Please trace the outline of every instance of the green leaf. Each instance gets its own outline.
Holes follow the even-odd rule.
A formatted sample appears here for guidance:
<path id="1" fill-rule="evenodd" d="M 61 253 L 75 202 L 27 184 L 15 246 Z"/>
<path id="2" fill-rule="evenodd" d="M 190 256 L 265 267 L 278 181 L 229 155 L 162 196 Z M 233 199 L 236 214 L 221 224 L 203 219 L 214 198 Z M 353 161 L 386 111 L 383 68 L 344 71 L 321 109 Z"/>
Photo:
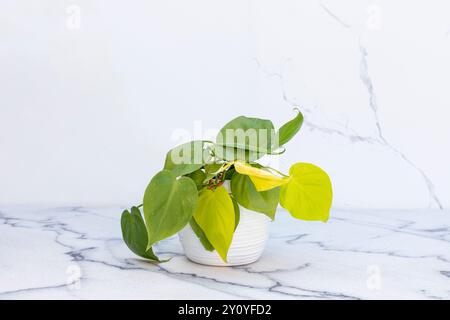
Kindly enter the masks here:
<path id="1" fill-rule="evenodd" d="M 278 135 L 277 133 L 278 141 L 278 147 L 280 147 L 287 143 L 289 141 L 297 134 L 301 127 L 304 119 L 302 114 L 299 109 L 293 109 L 298 112 L 298 113 L 295 118 L 284 124 L 279 130 Z"/>
<path id="2" fill-rule="evenodd" d="M 296 163 L 290 169 L 290 174 L 291 178 L 288 184 L 281 186 L 280 199 L 280 203 L 294 218 L 311 221 L 320 221 L 327 222 L 332 201 L 332 185 L 329 177 L 323 170 L 316 166 L 308 163 Z"/>
<path id="3" fill-rule="evenodd" d="M 154 176 L 145 191 L 143 203 L 145 221 L 147 226 L 148 236 L 148 242 L 147 249 L 155 243 L 159 241 L 175 234 L 183 228 L 190 220 L 197 204 L 198 196 L 197 188 L 192 179 L 185 177 L 177 178 L 175 174 L 167 170 L 163 170 Z"/>
<path id="4" fill-rule="evenodd" d="M 219 163 L 213 163 L 209 164 L 206 164 L 205 167 L 205 173 L 206 175 L 205 180 L 208 180 L 216 176 L 221 170 L 223 166 L 223 164 Z"/>
<path id="5" fill-rule="evenodd" d="M 197 170 L 187 175 L 187 177 L 191 178 L 194 182 L 196 185 L 198 190 L 201 190 L 199 189 L 203 188 L 203 183 L 206 178 L 206 174 L 200 169 Z"/>
<path id="6" fill-rule="evenodd" d="M 190 223 L 190 225 L 196 235 L 200 241 L 204 248 L 206 250 L 211 252 L 214 251 L 214 248 L 207 238 L 205 234 L 198 224 L 196 222 L 194 218 L 191 218 Z"/>
<path id="7" fill-rule="evenodd" d="M 235 227 L 234 229 L 235 231 L 238 226 L 240 221 L 240 210 L 239 205 L 235 198 L 232 195 L 231 197 L 233 204 L 235 216 Z"/>
<path id="8" fill-rule="evenodd" d="M 178 146 L 174 148 L 167 153 L 165 162 L 164 169 L 172 171 L 176 176 L 181 176 L 189 174 L 203 167 L 203 165 L 209 161 L 210 157 L 209 153 L 204 147 L 205 141 L 196 140 Z"/>
<path id="9" fill-rule="evenodd" d="M 248 162 L 253 162 L 259 159 L 264 156 L 267 152 L 265 153 L 261 152 L 261 153 L 249 151 L 244 149 L 225 147 L 216 144 L 215 147 L 215 152 L 217 157 L 224 160 L 229 161 L 240 160 Z"/>
<path id="10" fill-rule="evenodd" d="M 280 189 L 279 187 L 266 191 L 258 192 L 255 187 L 249 176 L 243 175 L 236 172 L 231 179 L 231 191 L 233 196 L 240 205 L 247 209 L 262 213 L 266 215 L 273 220 L 275 216 L 276 210 L 278 205 Z"/>
<path id="11" fill-rule="evenodd" d="M 147 249 L 148 239 L 147 230 L 142 217 L 140 211 L 137 207 L 131 207 L 131 213 L 127 210 L 123 211 L 121 218 L 121 224 L 122 234 L 124 241 L 130 250 L 137 255 L 155 262 L 162 262 L 154 253 L 151 247 Z"/>
<path id="12" fill-rule="evenodd" d="M 218 157 L 229 161 L 236 160 L 255 161 L 271 151 L 274 134 L 274 128 L 273 123 L 269 120 L 240 116 L 227 123 L 220 131 L 216 140 L 215 152 Z"/>
<path id="13" fill-rule="evenodd" d="M 209 241 L 216 250 L 225 263 L 227 259 L 227 254 L 232 241 L 235 225 L 235 215 L 232 201 L 226 189 L 222 186 L 213 191 L 208 189 L 203 189 L 200 193 L 197 207 L 194 214 L 194 218 L 197 223 L 204 232 Z"/>
<path id="14" fill-rule="evenodd" d="M 226 171 L 225 176 L 225 180 L 231 180 L 232 177 L 235 172 L 235 171 L 234 167 L 232 167 Z"/>

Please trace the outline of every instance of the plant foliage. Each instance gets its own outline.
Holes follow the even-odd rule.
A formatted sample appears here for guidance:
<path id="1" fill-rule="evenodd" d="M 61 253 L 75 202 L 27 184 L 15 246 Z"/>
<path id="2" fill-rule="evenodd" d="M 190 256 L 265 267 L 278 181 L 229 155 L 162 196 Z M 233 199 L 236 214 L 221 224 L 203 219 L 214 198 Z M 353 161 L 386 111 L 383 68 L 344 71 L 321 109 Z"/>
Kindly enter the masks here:
<path id="1" fill-rule="evenodd" d="M 153 251 L 154 244 L 175 234 L 188 225 L 192 228 L 205 250 L 217 252 L 223 260 L 227 262 L 227 254 L 240 218 L 240 206 L 275 219 L 276 210 L 279 204 L 289 212 L 294 218 L 309 221 L 327 221 L 332 203 L 332 186 L 329 176 L 320 168 L 312 164 L 299 162 L 292 165 L 288 175 L 262 165 L 256 161 L 265 156 L 282 154 L 285 145 L 298 133 L 303 123 L 303 114 L 296 108 L 297 115 L 276 131 L 272 122 L 268 120 L 239 116 L 228 123 L 220 130 L 215 142 L 201 141 L 194 141 L 175 147 L 167 153 L 164 168 L 153 177 L 144 193 L 142 205 L 126 210 L 122 213 L 121 224 L 123 238 L 129 249 L 137 255 L 156 263 L 162 262 Z M 230 192 L 223 185 L 227 180 L 230 184 Z M 143 207 L 144 219 L 141 214 L 139 207 Z"/>

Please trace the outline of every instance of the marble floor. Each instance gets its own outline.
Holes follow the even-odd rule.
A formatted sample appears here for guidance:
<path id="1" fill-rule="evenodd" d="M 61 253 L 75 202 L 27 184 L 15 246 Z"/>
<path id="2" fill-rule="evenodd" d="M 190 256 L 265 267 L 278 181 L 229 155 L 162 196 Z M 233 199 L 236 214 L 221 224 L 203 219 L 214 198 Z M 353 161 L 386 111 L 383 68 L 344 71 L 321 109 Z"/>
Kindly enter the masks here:
<path id="1" fill-rule="evenodd" d="M 0 206 L 0 299 L 250 299 L 450 299 L 450 212 L 437 210 L 407 211 L 381 210 L 352 210 L 334 209 L 329 223 L 308 223 L 292 219 L 282 209 L 278 212 L 276 221 L 271 224 L 270 238 L 262 258 L 256 263 L 240 267 L 211 267 L 194 264 L 184 257 L 177 236 L 158 243 L 157 250 L 162 257 L 170 257 L 170 261 L 157 266 L 141 260 L 132 254 L 122 241 L 119 220 L 122 207 L 58 207 Z"/>

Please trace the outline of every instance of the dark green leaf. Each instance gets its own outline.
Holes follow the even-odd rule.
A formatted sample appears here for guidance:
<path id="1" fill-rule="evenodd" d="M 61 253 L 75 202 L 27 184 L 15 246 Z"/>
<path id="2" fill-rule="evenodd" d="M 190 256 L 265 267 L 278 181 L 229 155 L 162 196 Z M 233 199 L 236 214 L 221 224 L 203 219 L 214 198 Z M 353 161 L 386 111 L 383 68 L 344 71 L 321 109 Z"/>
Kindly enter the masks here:
<path id="1" fill-rule="evenodd" d="M 191 218 L 190 223 L 190 225 L 194 232 L 197 236 L 204 248 L 206 250 L 211 252 L 214 251 L 214 248 L 207 238 L 205 234 L 198 224 L 196 222 L 194 218 Z"/>
<path id="2" fill-rule="evenodd" d="M 240 221 L 240 210 L 239 205 L 235 198 L 232 196 L 231 198 L 233 202 L 235 217 L 235 231 L 238 226 Z"/>
<path id="3" fill-rule="evenodd" d="M 131 207 L 131 213 L 126 209 L 122 214 L 121 219 L 121 223 L 122 235 L 125 242 L 128 247 L 132 252 L 141 257 L 157 262 L 162 262 L 154 253 L 151 247 L 148 250 L 147 247 L 148 241 L 147 230 L 142 217 L 140 211 L 137 207 Z"/>
<path id="4" fill-rule="evenodd" d="M 232 177 L 235 171 L 234 167 L 231 168 L 226 171 L 225 178 L 225 180 L 231 180 Z"/>
<path id="5" fill-rule="evenodd" d="M 266 214 L 269 217 L 273 220 L 275 216 L 276 210 L 278 205 L 280 188 L 279 187 L 263 192 L 258 192 L 255 187 L 249 176 L 239 174 L 236 171 L 231 180 L 231 187 L 232 195 L 240 205 L 247 209 Z"/>

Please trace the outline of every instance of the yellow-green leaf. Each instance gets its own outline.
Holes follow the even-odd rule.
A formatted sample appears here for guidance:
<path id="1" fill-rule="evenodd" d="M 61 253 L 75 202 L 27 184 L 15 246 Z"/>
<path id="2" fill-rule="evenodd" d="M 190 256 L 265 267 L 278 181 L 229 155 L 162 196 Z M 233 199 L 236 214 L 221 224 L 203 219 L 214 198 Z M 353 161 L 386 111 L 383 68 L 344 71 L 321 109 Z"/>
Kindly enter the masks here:
<path id="1" fill-rule="evenodd" d="M 251 165 L 242 161 L 236 161 L 234 164 L 236 171 L 241 174 L 249 176 L 258 192 L 267 191 L 285 184 L 289 182 L 289 177 L 282 177 L 275 175 L 268 171 L 261 168 L 258 168 Z"/>
<path id="2" fill-rule="evenodd" d="M 193 216 L 195 220 L 206 236 L 208 240 L 216 250 L 222 259 L 226 262 L 227 258 L 227 254 L 232 241 L 235 227 L 235 215 L 233 203 L 227 191 L 224 187 L 220 187 L 213 191 L 208 189 L 202 190 L 199 195 L 198 204 Z"/>
<path id="3" fill-rule="evenodd" d="M 320 221 L 327 222 L 332 201 L 332 186 L 329 176 L 320 168 L 314 165 L 307 163 L 296 163 L 290 169 L 290 177 L 289 182 L 281 187 L 280 194 L 280 203 L 294 218 L 311 221 Z"/>

